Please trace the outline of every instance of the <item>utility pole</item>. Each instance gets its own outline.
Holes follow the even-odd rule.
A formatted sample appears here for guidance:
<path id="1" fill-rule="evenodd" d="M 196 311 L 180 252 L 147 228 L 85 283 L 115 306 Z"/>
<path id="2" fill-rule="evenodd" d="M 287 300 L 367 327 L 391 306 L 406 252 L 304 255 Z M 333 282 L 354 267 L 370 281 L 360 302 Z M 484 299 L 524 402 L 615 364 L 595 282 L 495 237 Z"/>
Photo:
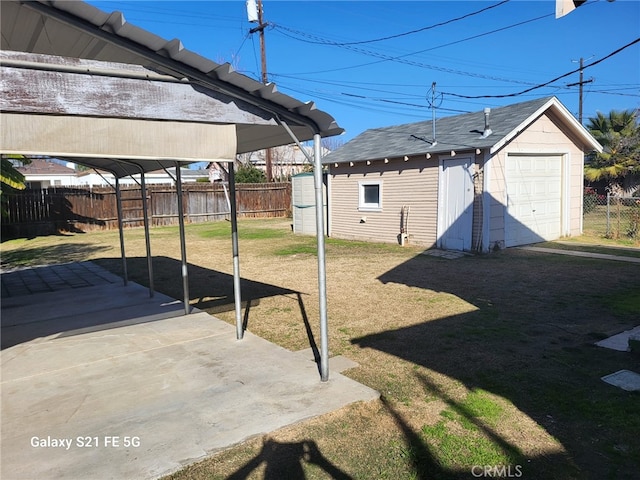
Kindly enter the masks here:
<path id="1" fill-rule="evenodd" d="M 249 30 L 249 34 L 253 34 L 259 31 L 260 37 L 261 65 L 261 75 L 262 83 L 266 85 L 268 82 L 267 72 L 266 53 L 265 38 L 264 31 L 268 24 L 264 22 L 262 0 L 254 0 L 249 0 L 247 3 L 247 9 L 250 22 L 255 22 L 256 20 L 255 14 L 257 13 L 257 26 Z M 272 163 L 272 154 L 271 149 L 265 149 L 265 165 L 267 181 L 272 182 L 273 180 Z M 251 13 L 254 8 L 258 12 Z"/>
<path id="2" fill-rule="evenodd" d="M 580 66 L 579 73 L 579 82 L 566 85 L 569 87 L 579 85 L 579 110 L 578 119 L 581 125 L 583 122 L 583 86 L 584 84 L 593 82 L 594 81 L 593 77 L 587 80 L 583 80 L 583 67 L 584 59 L 581 57 L 579 61 Z"/>

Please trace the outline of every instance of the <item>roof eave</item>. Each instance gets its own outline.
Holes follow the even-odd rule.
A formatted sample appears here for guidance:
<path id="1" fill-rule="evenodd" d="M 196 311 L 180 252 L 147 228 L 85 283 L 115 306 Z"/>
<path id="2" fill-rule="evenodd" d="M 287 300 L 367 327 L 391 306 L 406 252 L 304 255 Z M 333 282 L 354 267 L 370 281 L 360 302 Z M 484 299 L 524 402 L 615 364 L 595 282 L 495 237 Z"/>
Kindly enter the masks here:
<path id="1" fill-rule="evenodd" d="M 601 152 L 603 148 L 597 140 L 585 129 L 556 97 L 552 97 L 545 103 L 523 121 L 514 129 L 502 138 L 491 147 L 490 153 L 493 154 L 501 149 L 529 126 L 534 121 L 550 108 L 555 108 L 572 130 L 590 151 L 593 150 Z"/>
<path id="2" fill-rule="evenodd" d="M 89 17 L 105 12 L 83 2 L 51 2 L 39 0 L 35 2 L 26 2 L 22 5 L 66 24 L 145 59 L 169 72 L 174 72 L 214 90 L 241 99 L 278 117 L 307 127 L 315 134 L 319 134 L 324 137 L 336 135 L 345 132 L 329 114 L 317 109 L 314 102 L 302 102 L 277 91 L 274 84 L 264 85 L 244 75 L 234 72 L 232 68 L 226 64 L 221 65 L 198 55 L 184 48 L 179 40 L 166 41 L 162 48 L 155 50 L 144 44 L 142 40 L 147 38 L 149 44 L 163 39 L 126 21 L 120 12 L 112 12 L 110 19 L 102 28 L 90 21 Z M 193 65 L 195 61 L 206 63 L 212 67 L 209 71 L 205 72 Z M 127 37 L 127 32 L 133 32 L 139 39 L 132 39 Z M 103 27 L 111 27 L 109 31 Z"/>

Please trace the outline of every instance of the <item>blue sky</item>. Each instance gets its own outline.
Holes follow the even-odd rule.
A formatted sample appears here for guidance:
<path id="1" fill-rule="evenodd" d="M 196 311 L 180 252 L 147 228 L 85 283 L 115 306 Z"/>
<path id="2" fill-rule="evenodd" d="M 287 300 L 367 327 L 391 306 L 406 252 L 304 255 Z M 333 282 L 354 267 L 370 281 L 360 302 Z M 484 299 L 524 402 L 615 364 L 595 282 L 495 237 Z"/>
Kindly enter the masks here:
<path id="1" fill-rule="evenodd" d="M 605 59 L 608 55 L 640 38 L 640 0 L 591 0 L 564 17 L 556 20 L 554 0 L 466 1 L 287 1 L 263 0 L 264 11 L 268 76 L 281 92 L 303 101 L 314 101 L 319 108 L 331 114 L 346 131 L 341 140 L 345 142 L 367 129 L 432 119 L 431 103 L 436 105 L 436 116 L 441 117 L 555 95 L 577 117 L 579 100 L 578 86 L 566 87 L 580 79 L 577 71 L 540 89 L 534 87 L 578 69 L 580 57 L 584 58 L 584 80 L 594 80 L 584 85 L 583 108 L 584 121 L 598 112 L 640 108 L 640 41 Z M 104 11 L 121 10 L 128 21 L 167 39 L 180 38 L 186 48 L 220 63 L 230 62 L 237 71 L 260 80 L 260 54 L 258 34 L 250 35 L 244 0 L 223 1 L 88 1 Z M 528 93 L 508 97 L 533 87 Z M 431 90 L 435 81 L 435 96 Z"/>

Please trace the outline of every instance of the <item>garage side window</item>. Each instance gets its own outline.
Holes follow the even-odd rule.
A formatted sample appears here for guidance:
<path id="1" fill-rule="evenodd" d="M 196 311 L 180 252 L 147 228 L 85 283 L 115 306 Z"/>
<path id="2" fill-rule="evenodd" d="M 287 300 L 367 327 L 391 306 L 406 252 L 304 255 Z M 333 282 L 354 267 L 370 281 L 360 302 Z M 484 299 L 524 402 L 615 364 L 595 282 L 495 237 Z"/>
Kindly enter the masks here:
<path id="1" fill-rule="evenodd" d="M 359 210 L 364 211 L 382 211 L 382 182 L 365 182 L 361 181 L 359 184 Z"/>

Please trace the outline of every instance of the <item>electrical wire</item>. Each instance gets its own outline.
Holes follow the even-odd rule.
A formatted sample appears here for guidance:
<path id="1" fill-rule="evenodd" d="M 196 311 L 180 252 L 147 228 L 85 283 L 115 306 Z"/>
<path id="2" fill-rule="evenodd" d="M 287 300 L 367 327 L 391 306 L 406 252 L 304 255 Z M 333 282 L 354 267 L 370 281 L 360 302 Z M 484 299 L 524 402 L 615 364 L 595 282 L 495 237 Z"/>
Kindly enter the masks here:
<path id="1" fill-rule="evenodd" d="M 343 46 L 358 45 L 384 41 L 402 37 L 443 26 L 471 17 L 508 3 L 511 0 L 504 0 L 497 4 L 489 6 L 477 11 L 442 22 L 417 29 L 393 35 L 367 40 L 348 42 L 334 42 L 327 39 L 315 41 L 309 40 L 301 40 L 314 44 L 322 44 L 336 46 Z M 287 29 L 293 32 L 294 30 L 274 24 L 274 26 Z M 296 31 L 297 32 L 304 35 L 304 32 Z"/>
<path id="2" fill-rule="evenodd" d="M 556 89 L 561 94 L 572 90 L 568 87 L 551 84 L 578 71 L 573 71 L 542 84 L 468 72 L 428 64 L 406 58 L 411 56 L 475 39 L 542 19 L 554 15 L 549 14 L 504 27 L 415 52 L 395 56 L 391 54 L 378 53 L 354 47 L 358 45 L 369 44 L 406 36 L 449 24 L 506 4 L 510 0 L 505 0 L 496 4 L 477 11 L 436 24 L 402 33 L 374 39 L 349 42 L 339 42 L 292 29 L 289 35 L 278 29 L 287 27 L 271 24 L 270 27 L 282 34 L 298 41 L 341 47 L 362 54 L 372 56 L 378 60 L 364 64 L 323 71 L 323 73 L 361 67 L 391 61 L 427 69 L 495 81 L 522 84 L 532 87 L 513 94 L 505 95 L 487 95 L 467 96 L 451 94 L 450 102 L 465 104 L 478 103 L 466 100 L 490 98 L 503 98 L 512 96 L 523 95 L 543 87 Z M 340 81 L 325 81 L 308 79 L 292 76 L 295 74 L 278 74 L 269 72 L 270 77 L 280 78 L 331 85 L 342 90 L 328 92 L 315 89 L 295 89 L 287 86 L 288 82 L 278 83 L 279 88 L 314 96 L 323 100 L 364 110 L 397 113 L 401 107 L 401 114 L 408 115 L 407 110 L 421 111 L 429 107 L 409 102 L 413 98 L 422 98 L 424 96 L 382 89 L 386 87 L 424 87 L 420 85 Z M 176 24 L 175 17 L 189 19 L 197 17 L 205 19 L 209 18 L 218 22 L 238 21 L 235 17 L 227 17 L 204 13 L 193 14 L 181 11 L 155 7 L 144 11 L 144 7 L 137 6 L 126 10 L 147 13 L 153 13 L 172 17 L 171 24 Z M 636 90 L 635 85 L 628 88 L 595 90 L 589 89 L 590 94 L 619 95 L 638 98 L 627 90 Z M 347 90 L 357 88 L 359 92 L 365 91 L 383 94 L 374 96 L 354 94 Z M 504 88 L 504 86 L 494 85 L 488 86 L 474 85 L 470 88 Z M 236 54 L 237 56 L 244 47 L 249 34 L 246 34 Z M 591 67 L 618 52 L 616 52 L 583 68 Z M 379 109 L 368 105 L 386 105 L 392 109 Z M 468 111 L 443 108 L 438 111 L 463 112 Z M 253 50 L 257 69 L 258 63 L 255 43 Z M 297 75 L 317 74 L 322 72 L 305 72 Z M 419 118 L 423 116 L 408 114 Z M 153 21 L 145 17 L 146 22 Z M 165 23 L 157 19 L 157 23 Z M 260 78 L 257 73 L 254 78 Z M 363 86 L 383 88 L 368 88 Z"/>
<path id="3" fill-rule="evenodd" d="M 573 74 L 580 72 L 580 71 L 594 66 L 630 47 L 640 42 L 640 37 L 635 40 L 619 48 L 605 56 L 581 68 L 580 67 L 569 72 L 554 78 L 544 83 L 536 85 L 522 91 L 508 94 L 496 95 L 485 95 L 471 96 L 458 94 L 447 92 L 442 93 L 459 98 L 473 99 L 486 98 L 505 98 L 518 96 L 549 85 L 561 79 Z"/>
<path id="4" fill-rule="evenodd" d="M 443 72 L 491 80 L 530 85 L 533 83 L 479 74 L 426 64 L 421 62 L 405 59 L 408 57 L 471 40 L 472 40 L 537 21 L 551 16 L 554 14 L 548 14 L 537 17 L 496 29 L 451 42 L 426 49 L 396 56 L 392 56 L 374 51 L 348 46 L 334 45 L 341 48 L 345 48 L 354 52 L 381 59 L 372 62 L 327 70 L 308 72 L 297 72 L 296 75 L 306 75 L 341 71 L 368 66 L 388 61 L 392 61 L 422 68 L 430 69 Z M 295 40 L 301 40 L 296 37 L 278 30 L 278 25 L 274 25 L 276 31 L 286 36 Z M 310 35 L 303 32 L 297 32 L 303 35 Z M 286 30 L 292 30 L 287 27 Z"/>

